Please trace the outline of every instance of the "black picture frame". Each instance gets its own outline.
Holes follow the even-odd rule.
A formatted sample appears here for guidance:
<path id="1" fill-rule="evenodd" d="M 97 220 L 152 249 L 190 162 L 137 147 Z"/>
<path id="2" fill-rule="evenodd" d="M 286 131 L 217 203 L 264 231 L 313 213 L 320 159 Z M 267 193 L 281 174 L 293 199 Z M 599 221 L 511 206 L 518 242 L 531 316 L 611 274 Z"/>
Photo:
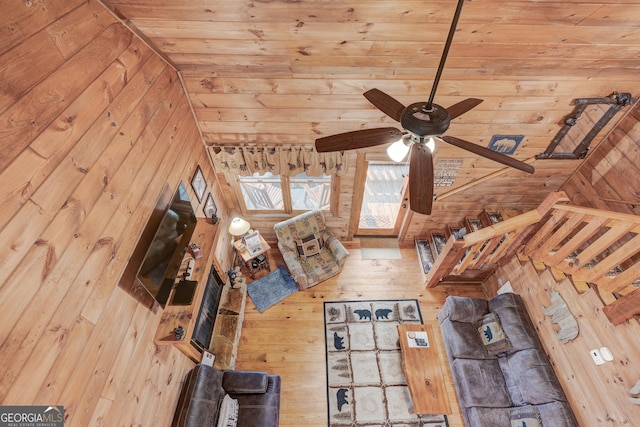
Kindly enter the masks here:
<path id="1" fill-rule="evenodd" d="M 202 203 L 207 187 L 207 183 L 204 176 L 202 171 L 199 165 L 197 165 L 196 169 L 193 176 L 191 180 L 191 186 L 199 202 Z"/>
<path id="2" fill-rule="evenodd" d="M 215 214 L 216 216 L 217 214 L 217 207 L 214 200 L 212 195 L 210 191 L 207 196 L 205 204 L 203 208 L 203 211 L 206 217 L 211 218 L 213 218 Z"/>

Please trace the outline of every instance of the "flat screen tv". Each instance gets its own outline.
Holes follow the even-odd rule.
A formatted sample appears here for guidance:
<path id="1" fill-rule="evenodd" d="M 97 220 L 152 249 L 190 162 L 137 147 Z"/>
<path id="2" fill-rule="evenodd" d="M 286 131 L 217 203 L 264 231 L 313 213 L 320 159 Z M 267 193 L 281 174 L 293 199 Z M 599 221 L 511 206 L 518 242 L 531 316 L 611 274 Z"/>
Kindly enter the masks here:
<path id="1" fill-rule="evenodd" d="M 176 190 L 170 203 L 165 209 L 154 235 L 147 249 L 137 274 L 138 279 L 161 306 L 165 306 L 175 282 L 184 254 L 193 234 L 197 222 L 195 213 L 191 205 L 185 185 L 181 182 Z M 163 209 L 157 205 L 152 218 L 157 216 L 158 210 Z"/>

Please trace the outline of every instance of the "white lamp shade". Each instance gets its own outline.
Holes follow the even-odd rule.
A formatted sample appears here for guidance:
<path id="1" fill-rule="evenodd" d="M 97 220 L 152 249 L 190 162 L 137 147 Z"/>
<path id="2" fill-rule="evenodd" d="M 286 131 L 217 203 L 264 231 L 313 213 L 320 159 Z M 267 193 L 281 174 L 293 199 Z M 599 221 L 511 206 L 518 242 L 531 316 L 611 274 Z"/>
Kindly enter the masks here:
<path id="1" fill-rule="evenodd" d="M 250 223 L 242 218 L 237 217 L 232 220 L 228 230 L 232 236 L 240 236 L 248 232 L 250 228 Z"/>
<path id="2" fill-rule="evenodd" d="M 432 154 L 435 150 L 435 141 L 433 137 L 430 137 L 426 143 L 425 144 L 428 149 L 429 147 L 429 149 Z"/>
<path id="3" fill-rule="evenodd" d="M 405 139 L 401 139 L 391 144 L 387 149 L 387 153 L 390 158 L 395 162 L 401 162 L 407 155 L 409 151 L 409 145 L 405 144 Z"/>

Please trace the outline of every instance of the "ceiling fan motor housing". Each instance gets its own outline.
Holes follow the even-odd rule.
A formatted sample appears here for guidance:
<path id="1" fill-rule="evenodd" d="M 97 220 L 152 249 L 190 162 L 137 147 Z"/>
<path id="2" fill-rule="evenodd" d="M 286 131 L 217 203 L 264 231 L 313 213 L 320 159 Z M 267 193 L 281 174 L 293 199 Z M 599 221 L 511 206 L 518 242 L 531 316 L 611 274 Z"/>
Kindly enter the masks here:
<path id="1" fill-rule="evenodd" d="M 431 108 L 427 110 L 427 104 L 424 102 L 420 102 L 409 105 L 402 113 L 400 122 L 403 128 L 409 132 L 420 137 L 431 136 L 438 136 L 442 134 L 448 129 L 450 122 L 450 117 L 448 111 L 443 107 L 436 104 L 432 104 Z"/>

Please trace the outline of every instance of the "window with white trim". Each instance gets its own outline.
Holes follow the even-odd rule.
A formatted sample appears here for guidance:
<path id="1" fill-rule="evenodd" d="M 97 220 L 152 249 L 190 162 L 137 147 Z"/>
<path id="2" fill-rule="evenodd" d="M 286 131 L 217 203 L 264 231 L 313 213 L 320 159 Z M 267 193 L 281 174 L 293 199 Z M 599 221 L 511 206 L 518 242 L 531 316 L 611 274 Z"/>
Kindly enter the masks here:
<path id="1" fill-rule="evenodd" d="M 287 213 L 317 209 L 328 211 L 331 205 L 332 187 L 331 176 L 324 175 L 316 177 L 308 176 L 304 173 L 293 176 L 279 176 L 268 172 L 263 175 L 256 173 L 251 176 L 239 176 L 239 185 L 245 206 L 247 211 L 274 212 L 283 212 Z"/>

